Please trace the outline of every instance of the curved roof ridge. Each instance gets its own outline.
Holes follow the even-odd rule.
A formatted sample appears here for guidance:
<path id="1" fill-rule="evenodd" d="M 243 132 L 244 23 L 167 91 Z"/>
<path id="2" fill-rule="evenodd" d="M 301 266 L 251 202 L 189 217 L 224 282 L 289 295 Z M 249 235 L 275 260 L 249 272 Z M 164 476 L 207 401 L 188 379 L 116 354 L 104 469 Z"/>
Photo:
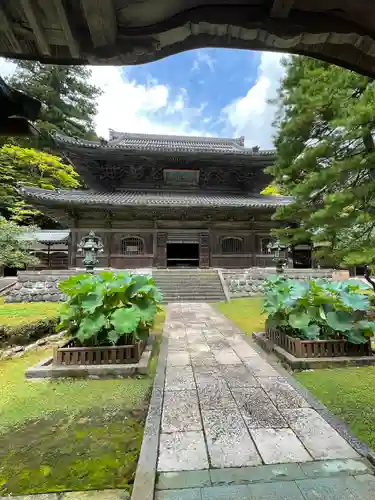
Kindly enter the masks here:
<path id="1" fill-rule="evenodd" d="M 162 207 L 206 207 L 221 208 L 225 207 L 232 208 L 275 208 L 289 203 L 293 200 L 289 197 L 266 197 L 254 195 L 247 193 L 231 193 L 187 192 L 161 191 L 151 192 L 147 190 L 141 191 L 128 190 L 119 192 L 108 192 L 89 190 L 54 190 L 24 186 L 21 191 L 22 197 L 44 204 L 72 205 L 127 207 L 125 206 Z"/>
<path id="2" fill-rule="evenodd" d="M 158 140 L 162 140 L 174 142 L 175 141 L 189 141 L 189 140 L 193 142 L 197 141 L 202 142 L 212 142 L 221 144 L 223 143 L 234 144 L 239 146 L 243 146 L 244 137 L 234 138 L 225 137 L 205 136 L 184 135 L 180 134 L 149 134 L 145 133 L 123 132 L 116 131 L 113 129 L 109 129 L 110 137 L 109 142 L 111 143 L 115 141 L 127 139 Z"/>
<path id="3" fill-rule="evenodd" d="M 55 133 L 54 136 L 57 143 L 93 149 L 107 148 L 110 149 L 121 149 L 131 151 L 145 152 L 182 153 L 203 153 L 223 155 L 270 156 L 275 154 L 275 150 L 263 150 L 256 146 L 248 148 L 244 146 L 244 137 L 234 138 L 224 138 L 216 137 L 171 135 L 123 133 L 112 131 L 111 132 L 112 138 L 108 141 L 103 139 L 96 141 L 92 141 L 79 138 L 70 137 L 60 133 Z"/>

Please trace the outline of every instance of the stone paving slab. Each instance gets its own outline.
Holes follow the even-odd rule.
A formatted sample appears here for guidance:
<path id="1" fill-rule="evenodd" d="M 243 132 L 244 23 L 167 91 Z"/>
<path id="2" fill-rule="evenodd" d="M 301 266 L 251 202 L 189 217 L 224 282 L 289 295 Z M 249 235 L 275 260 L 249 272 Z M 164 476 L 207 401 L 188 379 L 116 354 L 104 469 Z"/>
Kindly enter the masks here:
<path id="1" fill-rule="evenodd" d="M 235 353 L 232 348 L 226 348 L 217 350 L 212 348 L 213 349 L 211 349 L 218 363 L 224 365 L 242 365 L 242 361 L 240 359 Z"/>
<path id="2" fill-rule="evenodd" d="M 300 465 L 296 463 L 290 463 L 288 464 L 264 465 L 253 467 L 230 468 L 226 469 L 216 469 L 210 470 L 210 475 L 212 484 L 218 486 L 222 485 L 245 484 L 249 484 L 259 482 L 269 482 L 285 480 L 305 479 L 306 476 Z"/>
<path id="3" fill-rule="evenodd" d="M 335 460 L 317 461 L 309 463 L 302 463 L 300 466 L 304 474 L 310 478 L 321 477 L 343 474 L 348 474 L 352 475 L 363 474 L 367 475 L 372 472 L 368 465 L 363 460 L 345 459 L 333 459 Z"/>
<path id="4" fill-rule="evenodd" d="M 276 371 L 271 365 L 261 358 L 243 358 L 243 363 L 255 377 L 275 377 L 279 378 L 280 376 L 279 372 Z"/>
<path id="5" fill-rule="evenodd" d="M 230 388 L 235 388 L 240 387 L 244 388 L 251 387 L 259 385 L 258 380 L 249 372 L 243 364 L 239 365 L 221 365 L 220 370 L 222 375 L 225 380 Z"/>
<path id="6" fill-rule="evenodd" d="M 195 389 L 195 384 L 194 380 L 193 373 L 191 366 L 167 367 L 165 384 L 166 390 L 178 390 L 189 389 L 191 390 Z"/>
<path id="7" fill-rule="evenodd" d="M 273 464 L 293 462 L 304 462 L 311 461 L 312 458 L 292 431 L 291 429 L 273 429 L 268 428 L 264 429 L 255 429 L 251 430 L 251 435 L 254 440 L 256 445 L 265 464 Z"/>
<path id="8" fill-rule="evenodd" d="M 323 478 L 300 480 L 295 482 L 302 493 L 305 500 L 315 500 L 319 499 L 326 500 L 373 500 L 375 497 L 375 483 L 367 482 L 368 483 L 363 483 L 353 478 L 338 478 Z"/>
<path id="9" fill-rule="evenodd" d="M 232 393 L 238 405 L 242 415 L 249 429 L 256 428 L 281 428 L 288 427 L 286 420 L 273 404 L 261 387 L 249 387 L 247 388 L 238 388 L 232 389 Z"/>
<path id="10" fill-rule="evenodd" d="M 202 500 L 249 500 L 249 492 L 246 486 L 240 486 L 231 486 L 211 487 L 202 489 Z"/>
<path id="11" fill-rule="evenodd" d="M 198 396 L 201 409 L 204 410 L 222 408 L 227 409 L 231 408 L 231 410 L 236 411 L 237 407 L 234 399 L 225 381 L 212 378 L 212 381 L 203 386 L 199 385 L 197 386 L 198 390 Z"/>
<path id="12" fill-rule="evenodd" d="M 162 432 L 169 433 L 167 432 L 189 431 L 202 430 L 202 425 L 198 402 L 198 398 L 196 390 L 179 390 L 165 391 L 164 395 L 164 399 L 162 419 Z"/>
<path id="13" fill-rule="evenodd" d="M 201 494 L 201 490 L 197 488 L 190 488 L 192 489 L 174 490 L 169 490 L 157 491 L 155 494 L 155 500 L 201 500 L 202 498 Z"/>
<path id="14" fill-rule="evenodd" d="M 207 486 L 211 486 L 211 479 L 209 470 L 197 470 L 193 471 L 170 472 L 160 473 L 157 481 L 156 488 L 157 490 L 174 489 L 197 488 Z"/>
<path id="15" fill-rule="evenodd" d="M 242 419 L 239 411 L 234 407 L 229 413 L 226 409 L 206 410 L 202 409 L 202 414 L 209 455 L 211 464 L 214 468 L 237 467 L 261 464 L 261 459 L 250 436 L 246 426 Z"/>
<path id="16" fill-rule="evenodd" d="M 184 432 L 167 434 L 163 433 L 160 435 L 159 448 L 158 470 L 165 472 L 172 471 L 191 470 L 208 469 L 208 460 L 206 447 L 204 437 L 201 431 Z"/>
<path id="17" fill-rule="evenodd" d="M 358 453 L 312 408 L 302 408 L 291 410 L 283 410 L 283 414 L 288 422 L 291 428 L 296 434 L 310 453 L 316 459 L 354 458 L 359 458 Z"/>
<path id="18" fill-rule="evenodd" d="M 249 494 L 248 500 L 304 500 L 300 490 L 295 482 L 278 482 L 276 483 L 270 483 L 254 484 L 248 486 Z M 314 500 L 324 500 L 318 497 Z"/>
<path id="19" fill-rule="evenodd" d="M 276 407 L 290 409 L 310 406 L 306 400 L 291 386 L 284 380 L 280 378 L 268 377 L 264 377 L 258 379 L 260 383 L 264 390 L 275 405 Z"/>
<path id="20" fill-rule="evenodd" d="M 249 345 L 235 326 L 207 304 L 192 303 L 169 304 L 167 320 L 164 331 L 169 338 L 162 427 L 159 443 L 157 500 L 305 500 L 298 482 L 330 479 L 334 476 L 346 479 L 350 476 L 353 484 L 359 487 L 363 482 L 353 476 L 364 477 L 370 471 L 354 450 L 309 404 L 263 356 Z M 375 481 L 363 481 L 364 496 Z M 336 499 L 327 495 L 327 500 Z"/>
<path id="21" fill-rule="evenodd" d="M 216 357 L 212 354 L 207 352 L 194 352 L 196 353 L 191 352 L 190 357 L 191 355 L 191 362 L 193 366 L 211 365 L 213 366 L 217 365 L 217 361 Z"/>
<path id="22" fill-rule="evenodd" d="M 190 358 L 189 353 L 184 351 L 182 352 L 176 352 L 170 351 L 168 354 L 167 362 L 168 366 L 179 366 L 190 365 Z"/>

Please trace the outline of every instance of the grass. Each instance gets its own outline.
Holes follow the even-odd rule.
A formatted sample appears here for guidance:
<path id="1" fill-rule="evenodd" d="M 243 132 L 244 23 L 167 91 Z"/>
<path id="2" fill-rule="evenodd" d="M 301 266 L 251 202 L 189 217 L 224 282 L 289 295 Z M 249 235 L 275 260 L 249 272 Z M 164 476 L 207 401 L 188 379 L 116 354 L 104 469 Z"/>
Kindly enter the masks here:
<path id="1" fill-rule="evenodd" d="M 40 348 L 21 357 L 0 362 L 1 397 L 0 402 L 0 495 L 16 495 L 52 492 L 56 491 L 115 488 L 126 488 L 130 492 L 142 439 L 143 428 L 153 376 L 156 366 L 156 357 L 152 358 L 150 374 L 144 377 L 114 380 L 39 381 L 35 382 L 25 381 L 24 370 L 50 354 L 48 349 Z M 161 333 L 165 313 L 159 313 L 154 328 L 154 333 Z"/>
<path id="2" fill-rule="evenodd" d="M 365 442 L 375 450 L 375 366 L 368 366 L 370 367 L 325 369 L 306 372 L 296 373 L 295 377 L 304 385 L 334 413 L 347 423 L 352 432 L 361 440 Z"/>
<path id="3" fill-rule="evenodd" d="M 252 297 L 250 298 L 246 298 L 234 299 L 229 302 L 222 302 L 217 304 L 217 306 L 222 313 L 229 319 L 235 323 L 241 330 L 250 335 L 254 332 L 263 331 L 266 316 L 261 313 L 262 301 L 263 301 L 262 297 Z"/>
<path id="4" fill-rule="evenodd" d="M 41 302 L 35 303 L 4 303 L 4 299 L 0 297 L 0 325 L 11 326 L 17 326 L 22 324 L 29 323 L 43 319 L 57 316 L 57 311 L 60 304 L 56 303 Z"/>
<path id="5" fill-rule="evenodd" d="M 352 432 L 361 440 L 365 442 L 375 450 L 375 366 L 368 367 L 352 368 L 325 369 L 295 373 L 295 377 L 306 387 L 334 413 L 340 418 L 347 423 Z M 244 332 L 251 334 L 255 331 L 262 331 L 264 327 L 265 316 L 261 314 L 262 297 L 235 299 L 228 303 L 220 303 L 216 306 Z"/>

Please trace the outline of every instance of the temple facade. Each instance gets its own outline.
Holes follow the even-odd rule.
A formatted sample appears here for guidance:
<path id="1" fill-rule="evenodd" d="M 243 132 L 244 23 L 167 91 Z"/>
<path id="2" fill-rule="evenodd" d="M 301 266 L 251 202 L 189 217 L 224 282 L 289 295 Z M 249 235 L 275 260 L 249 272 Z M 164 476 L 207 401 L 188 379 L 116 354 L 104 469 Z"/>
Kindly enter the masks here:
<path id="1" fill-rule="evenodd" d="M 111 130 L 109 141 L 92 142 L 56 135 L 57 147 L 72 163 L 80 174 L 83 187 L 79 190 L 47 190 L 30 187 L 20 187 L 24 199 L 69 229 L 67 267 L 82 267 L 82 256 L 77 253 L 77 243 L 91 229 L 103 239 L 104 251 L 99 257 L 101 267 L 125 268 L 156 267 L 197 267 L 240 268 L 273 266 L 272 257 L 267 250 L 271 229 L 278 226 L 271 218 L 277 207 L 289 203 L 290 199 L 286 197 L 263 196 L 259 194 L 271 179 L 264 171 L 275 159 L 274 151 L 244 147 L 244 137 L 236 139 L 120 133 Z M 296 267 L 311 267 L 309 248 L 296 248 L 290 265 Z"/>

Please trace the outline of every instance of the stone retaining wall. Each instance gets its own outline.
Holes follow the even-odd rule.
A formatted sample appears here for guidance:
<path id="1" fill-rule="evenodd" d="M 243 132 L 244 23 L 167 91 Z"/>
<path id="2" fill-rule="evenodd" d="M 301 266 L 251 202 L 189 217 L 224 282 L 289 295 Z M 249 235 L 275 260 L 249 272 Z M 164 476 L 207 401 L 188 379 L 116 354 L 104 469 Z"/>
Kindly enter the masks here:
<path id="1" fill-rule="evenodd" d="M 54 270 L 32 271 L 19 271 L 17 277 L 17 283 L 4 295 L 5 301 L 9 303 L 26 302 L 59 302 L 65 300 L 65 295 L 61 293 L 58 287 L 58 283 L 66 279 L 70 276 L 84 272 L 84 269 L 72 269 L 68 270 Z M 152 269 L 132 269 L 131 272 L 137 274 L 152 274 Z M 97 272 L 103 271 L 105 269 L 98 269 Z M 117 270 L 120 271 L 127 271 L 125 270 Z"/>
<path id="2" fill-rule="evenodd" d="M 266 277 L 277 274 L 275 268 L 248 268 L 250 269 L 230 270 L 222 270 L 222 274 L 231 298 L 235 298 L 262 295 L 263 291 L 263 283 Z M 284 274 L 289 277 L 295 279 L 328 278 L 332 278 L 332 269 L 285 269 Z"/>
<path id="3" fill-rule="evenodd" d="M 17 282 L 5 295 L 5 302 L 55 302 L 64 301 L 65 297 L 58 288 L 58 283 L 68 277 L 85 271 L 81 269 L 71 269 L 68 270 L 22 271 L 18 273 Z M 253 296 L 262 294 L 263 281 L 268 276 L 276 273 L 275 268 L 250 268 L 237 270 L 229 269 L 225 269 L 221 270 L 222 275 L 229 293 L 229 298 Z M 332 270 L 328 269 L 321 270 L 315 269 L 285 269 L 285 275 L 297 279 L 322 278 L 332 278 Z M 143 268 L 141 269 L 131 269 L 132 273 L 152 275 L 152 268 Z M 104 269 L 98 269 L 98 273 Z"/>

